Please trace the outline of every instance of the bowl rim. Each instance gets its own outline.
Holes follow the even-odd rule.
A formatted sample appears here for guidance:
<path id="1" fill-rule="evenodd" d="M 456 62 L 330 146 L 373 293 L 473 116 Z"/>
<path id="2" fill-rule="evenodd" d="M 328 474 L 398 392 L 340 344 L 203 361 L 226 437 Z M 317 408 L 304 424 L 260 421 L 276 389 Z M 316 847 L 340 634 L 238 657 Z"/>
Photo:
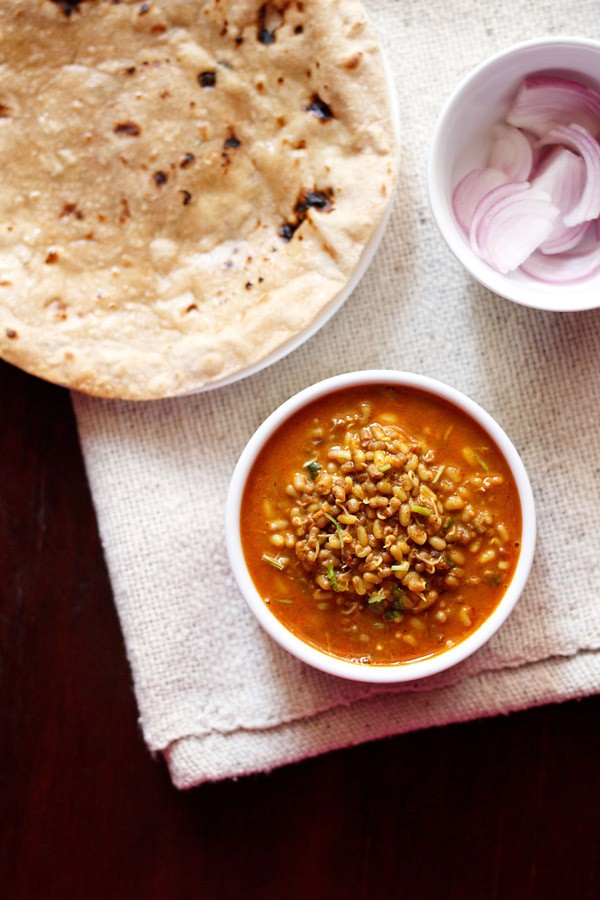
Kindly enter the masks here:
<path id="1" fill-rule="evenodd" d="M 540 50 L 548 47 L 585 48 L 600 53 L 600 40 L 572 35 L 556 35 L 529 39 L 506 47 L 480 62 L 463 77 L 448 96 L 436 121 L 430 139 L 426 167 L 429 202 L 435 222 L 444 240 L 453 254 L 469 274 L 487 288 L 500 296 L 524 306 L 550 312 L 578 312 L 600 307 L 598 284 L 596 280 L 583 280 L 577 284 L 555 285 L 527 280 L 517 281 L 494 270 L 478 257 L 459 235 L 459 227 L 446 203 L 441 161 L 444 151 L 444 133 L 452 120 L 455 108 L 469 88 L 480 75 L 505 59 L 526 52 Z M 545 70 L 561 69 L 560 64 L 543 66 Z"/>
<path id="2" fill-rule="evenodd" d="M 336 375 L 310 385 L 284 402 L 269 415 L 256 430 L 241 453 L 233 472 L 226 500 L 225 517 L 225 532 L 227 553 L 234 578 L 247 605 L 266 632 L 279 644 L 303 662 L 323 672 L 354 681 L 374 683 L 398 683 L 416 680 L 439 673 L 463 661 L 488 641 L 506 619 L 521 595 L 532 566 L 536 539 L 536 517 L 532 488 L 524 465 L 516 449 L 499 424 L 477 403 L 457 389 L 428 376 L 396 370 L 373 369 Z M 496 608 L 474 633 L 459 644 L 434 656 L 394 665 L 380 666 L 363 665 L 334 657 L 308 644 L 292 633 L 275 617 L 256 589 L 246 566 L 241 539 L 241 503 L 246 481 L 253 464 L 266 441 L 293 413 L 315 399 L 343 388 L 381 383 L 425 391 L 449 402 L 472 417 L 492 438 L 507 461 L 517 485 L 522 510 L 522 529 L 520 555 L 513 578 Z"/>

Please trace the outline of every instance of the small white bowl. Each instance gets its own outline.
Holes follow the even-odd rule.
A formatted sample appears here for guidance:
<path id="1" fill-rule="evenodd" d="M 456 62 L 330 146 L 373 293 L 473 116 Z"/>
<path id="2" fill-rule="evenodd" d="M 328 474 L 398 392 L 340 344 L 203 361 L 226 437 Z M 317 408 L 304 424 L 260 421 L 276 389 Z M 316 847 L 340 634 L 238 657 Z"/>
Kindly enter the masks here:
<path id="1" fill-rule="evenodd" d="M 525 468 L 513 444 L 492 417 L 466 395 L 443 383 L 421 375 L 385 370 L 370 370 L 335 376 L 310 386 L 285 402 L 264 421 L 247 444 L 238 461 L 231 480 L 226 503 L 226 542 L 231 567 L 236 581 L 247 604 L 267 633 L 284 648 L 304 662 L 327 673 L 357 681 L 383 683 L 411 681 L 438 673 L 462 661 L 482 646 L 496 631 L 505 620 L 519 599 L 528 577 L 533 559 L 536 534 L 536 519 L 532 490 Z M 522 513 L 522 530 L 520 555 L 513 578 L 497 607 L 488 619 L 464 641 L 434 656 L 395 665 L 365 665 L 339 659 L 306 643 L 286 629 L 266 605 L 256 588 L 246 565 L 242 544 L 241 521 L 241 505 L 247 479 L 255 461 L 275 431 L 298 410 L 314 400 L 332 392 L 352 386 L 382 384 L 411 388 L 427 392 L 452 404 L 475 420 L 493 440 L 508 463 L 518 489 Z"/>
<path id="2" fill-rule="evenodd" d="M 491 145 L 493 126 L 503 121 L 517 90 L 525 76 L 536 73 L 559 75 L 580 82 L 600 91 L 600 42 L 577 37 L 552 37 L 528 41 L 508 48 L 480 64 L 459 84 L 446 103 L 434 129 L 428 161 L 428 186 L 431 208 L 440 231 L 452 252 L 475 279 L 499 295 L 525 306 L 552 311 L 574 311 L 600 307 L 600 272 L 582 282 L 570 285 L 552 285 L 539 282 L 519 271 L 505 275 L 498 273 L 485 263 L 470 247 L 468 239 L 455 219 L 452 208 L 452 193 L 459 180 L 474 168 L 484 166 Z"/>

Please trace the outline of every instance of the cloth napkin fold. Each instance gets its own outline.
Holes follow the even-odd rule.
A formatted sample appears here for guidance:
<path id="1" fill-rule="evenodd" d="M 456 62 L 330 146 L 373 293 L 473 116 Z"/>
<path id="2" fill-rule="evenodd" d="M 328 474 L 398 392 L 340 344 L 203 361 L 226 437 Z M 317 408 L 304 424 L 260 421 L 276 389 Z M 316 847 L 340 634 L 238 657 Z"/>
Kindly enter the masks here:
<path id="1" fill-rule="evenodd" d="M 552 314 L 523 308 L 497 297 L 473 282 L 453 258 L 436 230 L 428 206 L 425 172 L 428 141 L 442 103 L 461 77 L 484 58 L 511 44 L 536 36 L 570 33 L 600 39 L 600 7 L 595 0 L 569 4 L 553 0 L 541 4 L 507 0 L 500 6 L 471 0 L 372 0 L 366 4 L 395 72 L 402 133 L 401 175 L 390 224 L 377 254 L 361 284 L 334 318 L 313 338 L 282 361 L 237 384 L 186 398 L 140 404 L 100 400 L 73 393 L 82 446 L 134 682 L 144 737 L 150 750 L 165 754 L 175 786 L 185 788 L 202 782 L 271 768 L 310 755 L 394 733 L 508 711 L 597 692 L 600 682 L 600 519 L 599 412 L 600 310 L 571 314 Z M 519 450 L 531 478 L 538 511 L 538 545 L 532 574 L 520 603 L 498 634 L 466 663 L 433 679 L 401 686 L 368 686 L 333 678 L 302 665 L 262 633 L 236 589 L 226 559 L 223 517 L 227 484 L 242 447 L 263 418 L 295 391 L 337 372 L 368 368 L 391 368 L 423 373 L 455 385 L 487 409 L 503 426 Z"/>

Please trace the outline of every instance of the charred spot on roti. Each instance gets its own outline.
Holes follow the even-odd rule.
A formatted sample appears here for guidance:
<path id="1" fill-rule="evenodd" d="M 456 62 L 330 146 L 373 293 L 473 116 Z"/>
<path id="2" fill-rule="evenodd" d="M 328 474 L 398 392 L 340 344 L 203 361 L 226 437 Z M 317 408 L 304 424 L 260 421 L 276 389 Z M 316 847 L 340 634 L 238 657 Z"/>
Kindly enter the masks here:
<path id="1" fill-rule="evenodd" d="M 55 250 L 49 250 L 45 258 L 45 264 L 56 264 L 59 260 L 59 253 Z"/>
<path id="2" fill-rule="evenodd" d="M 13 340 L 18 338 L 18 334 L 17 331 L 11 328 L 6 328 L 5 331 L 5 335 L 8 339 Z"/>
<path id="3" fill-rule="evenodd" d="M 0 104 L 0 119 L 5 118 L 9 118 L 11 115 L 11 109 L 8 105 L 1 103 Z"/>
<path id="4" fill-rule="evenodd" d="M 168 179 L 168 175 L 162 170 L 157 170 L 152 174 L 152 179 L 157 187 L 160 187 L 167 183 Z"/>
<path id="5" fill-rule="evenodd" d="M 113 129 L 115 134 L 136 137 L 141 134 L 141 127 L 136 123 L 132 121 L 124 121 L 116 124 Z"/>
<path id="6" fill-rule="evenodd" d="M 73 216 L 76 220 L 82 220 L 84 217 L 84 213 L 79 209 L 75 203 L 66 202 L 63 206 L 60 216 L 62 218 L 69 216 Z"/>
<path id="7" fill-rule="evenodd" d="M 290 242 L 293 237 L 295 232 L 301 223 L 299 222 L 294 223 L 286 222 L 280 226 L 278 233 L 281 238 L 286 242 Z"/>
<path id="8" fill-rule="evenodd" d="M 79 8 L 81 4 L 85 0 L 50 0 L 62 11 L 66 17 L 70 17 L 74 11 L 80 12 Z"/>
<path id="9" fill-rule="evenodd" d="M 279 236 L 286 242 L 291 241 L 297 229 L 301 226 L 305 219 L 309 209 L 314 209 L 319 212 L 329 213 L 334 207 L 334 193 L 332 188 L 329 187 L 323 190 L 319 190 L 315 189 L 309 190 L 304 189 L 300 191 L 293 209 L 294 215 L 292 221 L 285 222 L 278 230 Z"/>
<path id="10" fill-rule="evenodd" d="M 178 192 L 183 195 L 183 199 L 182 201 L 184 206 L 185 206 L 189 205 L 192 199 L 192 195 L 191 192 L 185 189 L 183 189 Z"/>
<path id="11" fill-rule="evenodd" d="M 275 33 L 263 28 L 258 33 L 257 37 L 258 41 L 265 45 L 269 45 L 275 43 Z"/>
<path id="12" fill-rule="evenodd" d="M 189 168 L 195 161 L 195 157 L 193 153 L 187 152 L 183 155 L 180 164 L 180 168 L 183 169 Z"/>
<path id="13" fill-rule="evenodd" d="M 310 113 L 318 119 L 322 121 L 327 121 L 335 117 L 330 106 L 315 92 L 311 97 L 309 103 L 302 108 L 306 111 Z"/>
<path id="14" fill-rule="evenodd" d="M 236 149 L 241 146 L 241 142 L 236 136 L 232 129 L 224 142 L 224 149 Z"/>
<path id="15" fill-rule="evenodd" d="M 310 191 L 301 191 L 299 195 L 294 209 L 297 214 L 305 213 L 310 208 L 314 208 L 320 211 L 329 212 L 333 207 L 333 191 L 330 187 L 323 191 L 314 190 Z"/>
<path id="16" fill-rule="evenodd" d="M 215 87 L 217 79 L 217 74 L 215 70 L 208 70 L 200 73 L 199 72 L 197 80 L 201 88 L 207 89 Z"/>
<path id="17" fill-rule="evenodd" d="M 283 23 L 283 11 L 278 8 L 275 4 L 269 3 L 265 3 L 259 8 L 257 28 L 257 40 L 265 46 L 269 46 L 275 43 L 276 39 L 276 33 Z"/>

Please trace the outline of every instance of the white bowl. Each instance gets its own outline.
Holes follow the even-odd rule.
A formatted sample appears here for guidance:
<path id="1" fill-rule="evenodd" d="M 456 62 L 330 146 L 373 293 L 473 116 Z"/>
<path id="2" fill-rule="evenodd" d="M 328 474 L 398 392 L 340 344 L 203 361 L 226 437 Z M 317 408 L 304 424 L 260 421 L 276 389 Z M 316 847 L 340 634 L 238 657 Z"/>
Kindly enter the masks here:
<path id="1" fill-rule="evenodd" d="M 335 376 L 310 386 L 285 402 L 264 421 L 243 450 L 233 473 L 226 502 L 226 541 L 231 568 L 242 595 L 259 622 L 275 641 L 302 661 L 327 673 L 353 680 L 377 683 L 410 681 L 432 675 L 461 662 L 478 649 L 493 635 L 511 612 L 522 592 L 530 571 L 535 547 L 536 523 L 534 503 L 530 483 L 522 462 L 513 444 L 492 417 L 473 401 L 454 388 L 425 376 L 395 371 L 371 370 Z M 469 415 L 489 434 L 507 461 L 516 483 L 520 499 L 523 525 L 520 554 L 514 575 L 499 604 L 488 619 L 465 640 L 435 656 L 395 665 L 365 665 L 336 658 L 306 643 L 286 629 L 266 605 L 256 588 L 247 568 L 242 545 L 241 522 L 241 504 L 248 476 L 263 447 L 280 425 L 301 408 L 316 399 L 332 392 L 362 384 L 384 384 L 419 389 L 449 402 Z"/>
<path id="2" fill-rule="evenodd" d="M 452 211 L 452 192 L 459 180 L 472 169 L 484 165 L 491 144 L 493 125 L 502 122 L 521 82 L 526 75 L 537 73 L 560 75 L 585 84 L 600 91 L 600 42 L 572 37 L 553 37 L 528 41 L 508 48 L 479 65 L 459 84 L 446 103 L 434 129 L 428 161 L 428 188 L 432 212 L 442 235 L 453 253 L 474 278 L 497 294 L 525 306 L 554 311 L 574 311 L 600 307 L 600 272 L 582 282 L 570 285 L 552 285 L 539 282 L 519 271 L 505 275 L 498 273 L 485 263 L 471 248 Z"/>

